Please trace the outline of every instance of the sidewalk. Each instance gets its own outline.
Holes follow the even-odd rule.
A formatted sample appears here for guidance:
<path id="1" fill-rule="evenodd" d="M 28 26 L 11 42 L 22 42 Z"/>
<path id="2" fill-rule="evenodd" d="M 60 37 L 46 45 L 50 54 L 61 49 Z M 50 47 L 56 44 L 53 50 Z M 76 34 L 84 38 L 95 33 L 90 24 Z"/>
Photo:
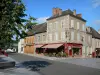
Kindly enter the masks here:
<path id="1" fill-rule="evenodd" d="M 27 54 L 23 53 L 26 55 L 32 56 L 44 59 L 51 60 L 56 60 L 69 59 L 80 59 L 89 58 L 91 57 L 51 57 L 42 55 L 36 54 L 35 55 L 31 54 Z"/>

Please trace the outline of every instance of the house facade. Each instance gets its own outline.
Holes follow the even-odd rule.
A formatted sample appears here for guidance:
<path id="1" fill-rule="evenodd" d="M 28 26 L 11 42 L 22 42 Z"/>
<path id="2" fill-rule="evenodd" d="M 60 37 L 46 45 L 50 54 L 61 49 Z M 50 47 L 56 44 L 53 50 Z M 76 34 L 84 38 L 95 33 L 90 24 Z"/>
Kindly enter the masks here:
<path id="1" fill-rule="evenodd" d="M 24 39 L 20 39 L 20 41 L 18 43 L 18 53 L 24 53 Z"/>
<path id="2" fill-rule="evenodd" d="M 64 11 L 61 10 L 63 9 L 57 8 L 53 8 L 52 11 L 52 16 L 49 18 L 48 18 L 46 22 L 38 25 L 33 26 L 32 29 L 33 30 L 31 36 L 26 37 L 24 43 L 25 41 L 24 53 L 47 53 L 45 52 L 50 53 L 50 52 L 52 53 L 65 52 L 67 55 L 73 57 L 71 56 L 85 57 L 90 56 L 92 53 L 97 51 L 98 49 L 99 51 L 100 43 L 100 34 L 90 27 L 86 27 L 86 20 L 82 18 L 82 14 L 79 13 L 78 15 L 76 12 L 76 10 L 73 10 L 73 11 L 69 9 Z"/>
<path id="3" fill-rule="evenodd" d="M 24 41 L 24 53 L 30 54 L 34 54 L 34 36 L 29 36 L 25 38 Z"/>

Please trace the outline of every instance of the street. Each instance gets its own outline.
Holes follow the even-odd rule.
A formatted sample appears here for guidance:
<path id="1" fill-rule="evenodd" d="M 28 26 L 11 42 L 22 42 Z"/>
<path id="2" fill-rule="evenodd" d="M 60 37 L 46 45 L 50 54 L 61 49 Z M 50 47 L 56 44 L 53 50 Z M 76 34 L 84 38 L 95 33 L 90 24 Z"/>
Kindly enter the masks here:
<path id="1" fill-rule="evenodd" d="M 26 68 L 26 69 L 31 71 L 32 72 L 36 72 L 40 74 L 41 75 L 100 75 L 100 69 L 91 68 L 78 65 L 76 65 L 68 63 L 60 62 L 56 61 L 52 61 L 38 58 L 35 57 L 22 54 L 13 53 L 15 54 L 10 54 L 9 56 L 21 64 L 23 64 L 23 66 L 15 66 L 18 67 L 22 67 Z"/>

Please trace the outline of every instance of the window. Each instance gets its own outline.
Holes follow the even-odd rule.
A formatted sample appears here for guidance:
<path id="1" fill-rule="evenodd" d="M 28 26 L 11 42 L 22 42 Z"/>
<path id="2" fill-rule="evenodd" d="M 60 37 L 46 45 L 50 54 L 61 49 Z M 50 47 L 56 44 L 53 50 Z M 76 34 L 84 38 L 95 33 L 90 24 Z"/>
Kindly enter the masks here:
<path id="1" fill-rule="evenodd" d="M 44 34 L 43 36 L 43 40 L 44 42 L 46 38 Z"/>
<path id="2" fill-rule="evenodd" d="M 59 34 L 55 33 L 55 40 L 58 40 L 58 35 Z"/>
<path id="3" fill-rule="evenodd" d="M 52 29 L 52 24 L 51 22 L 48 26 L 48 30 L 51 31 Z"/>
<path id="4" fill-rule="evenodd" d="M 77 40 L 80 41 L 80 33 L 77 33 Z"/>
<path id="5" fill-rule="evenodd" d="M 66 21 L 62 20 L 61 23 L 61 28 L 64 28 L 64 22 Z"/>
<path id="6" fill-rule="evenodd" d="M 79 29 L 79 22 L 77 22 L 77 29 Z"/>
<path id="7" fill-rule="evenodd" d="M 82 30 L 85 31 L 85 25 L 83 23 Z"/>
<path id="8" fill-rule="evenodd" d="M 72 31 L 71 34 L 71 40 L 74 40 L 74 31 Z"/>
<path id="9" fill-rule="evenodd" d="M 90 36 L 88 38 L 90 43 Z"/>
<path id="10" fill-rule="evenodd" d="M 49 34 L 49 40 L 52 41 L 52 34 Z"/>
<path id="11" fill-rule="evenodd" d="M 74 20 L 71 20 L 71 28 L 74 28 Z"/>
<path id="12" fill-rule="evenodd" d="M 38 36 L 38 40 L 36 41 L 40 41 L 40 36 Z"/>
<path id="13" fill-rule="evenodd" d="M 55 22 L 55 28 L 53 29 L 58 29 L 58 22 Z"/>
<path id="14" fill-rule="evenodd" d="M 65 32 L 61 32 L 61 38 L 62 40 L 65 39 Z"/>

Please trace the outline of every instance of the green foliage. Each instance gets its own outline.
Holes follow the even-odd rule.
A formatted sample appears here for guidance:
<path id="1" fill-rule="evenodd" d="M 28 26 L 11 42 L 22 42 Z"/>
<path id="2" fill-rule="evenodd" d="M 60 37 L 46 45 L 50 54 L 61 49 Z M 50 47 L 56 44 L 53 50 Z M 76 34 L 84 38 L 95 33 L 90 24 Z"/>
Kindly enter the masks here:
<path id="1" fill-rule="evenodd" d="M 1 0 L 0 3 L 0 48 L 1 48 L 10 42 L 11 42 L 13 35 L 16 35 L 17 37 L 16 39 L 20 38 L 19 37 L 22 38 L 26 36 L 25 30 L 23 29 L 24 27 L 23 22 L 27 21 L 26 20 L 22 18 L 27 15 L 25 13 L 24 15 L 25 8 L 24 4 L 20 1 L 22 0 Z"/>

